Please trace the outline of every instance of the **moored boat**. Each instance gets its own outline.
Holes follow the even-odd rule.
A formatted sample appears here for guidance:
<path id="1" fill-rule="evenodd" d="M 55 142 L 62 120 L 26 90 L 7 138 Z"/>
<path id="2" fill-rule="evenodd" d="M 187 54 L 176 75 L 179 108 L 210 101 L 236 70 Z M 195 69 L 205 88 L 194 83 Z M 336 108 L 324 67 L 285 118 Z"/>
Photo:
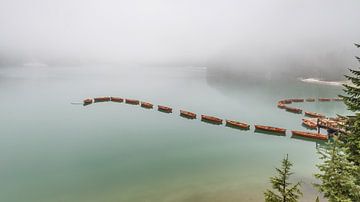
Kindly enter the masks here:
<path id="1" fill-rule="evenodd" d="M 318 128 L 317 127 L 317 123 L 312 121 L 308 119 L 302 119 L 304 125 L 309 128 L 314 129 Z"/>
<path id="2" fill-rule="evenodd" d="M 306 101 L 309 102 L 315 102 L 315 98 L 307 98 Z"/>
<path id="3" fill-rule="evenodd" d="M 286 108 L 286 105 L 284 103 L 280 102 L 278 102 L 277 107 L 282 109 Z"/>
<path id="4" fill-rule="evenodd" d="M 141 103 L 141 107 L 150 109 L 153 108 L 153 104 L 151 103 L 142 101 Z"/>
<path id="5" fill-rule="evenodd" d="M 115 97 L 111 97 L 111 101 L 114 102 L 119 102 L 119 103 L 123 102 L 123 98 Z"/>
<path id="6" fill-rule="evenodd" d="M 195 119 L 196 119 L 196 114 L 195 113 L 183 110 L 180 110 L 180 115 L 188 118 Z"/>
<path id="7" fill-rule="evenodd" d="M 244 123 L 236 121 L 230 120 L 226 120 L 226 125 L 229 126 L 235 127 L 248 130 L 250 126 L 249 124 Z"/>
<path id="8" fill-rule="evenodd" d="M 305 115 L 310 117 L 321 118 L 325 117 L 325 116 L 319 113 L 313 112 L 311 112 L 305 111 Z"/>
<path id="9" fill-rule="evenodd" d="M 286 104 L 291 104 L 292 103 L 291 99 L 283 99 L 285 100 L 280 100 L 279 103 Z"/>
<path id="10" fill-rule="evenodd" d="M 293 130 L 292 133 L 293 136 L 299 136 L 307 138 L 322 140 L 328 140 L 328 136 L 323 134 L 317 133 L 308 132 L 298 131 Z"/>
<path id="11" fill-rule="evenodd" d="M 318 101 L 325 102 L 331 101 L 331 98 L 319 98 Z"/>
<path id="12" fill-rule="evenodd" d="M 95 99 L 94 97 L 94 102 L 106 102 L 111 100 L 111 98 L 109 97 L 96 97 Z"/>
<path id="13" fill-rule="evenodd" d="M 83 102 L 84 107 L 85 106 L 93 103 L 93 99 L 89 98 L 88 99 L 84 99 Z"/>
<path id="14" fill-rule="evenodd" d="M 218 124 L 222 124 L 223 120 L 219 118 L 212 116 L 205 115 L 201 115 L 201 119 L 202 121 L 206 121 Z"/>
<path id="15" fill-rule="evenodd" d="M 260 125 L 255 125 L 255 129 L 258 130 L 273 132 L 278 133 L 284 133 L 284 134 L 286 133 L 286 129 L 282 128 L 268 126 Z"/>
<path id="16" fill-rule="evenodd" d="M 139 104 L 139 100 L 131 99 L 125 99 L 125 103 L 129 104 L 138 105 Z"/>
<path id="17" fill-rule="evenodd" d="M 166 106 L 158 105 L 158 110 L 164 112 L 171 113 L 172 112 L 172 108 Z"/>
<path id="18" fill-rule="evenodd" d="M 290 107 L 285 107 L 286 111 L 292 112 L 295 113 L 302 113 L 302 109 Z"/>
<path id="19" fill-rule="evenodd" d="M 296 98 L 291 99 L 292 102 L 304 102 L 304 99 Z"/>

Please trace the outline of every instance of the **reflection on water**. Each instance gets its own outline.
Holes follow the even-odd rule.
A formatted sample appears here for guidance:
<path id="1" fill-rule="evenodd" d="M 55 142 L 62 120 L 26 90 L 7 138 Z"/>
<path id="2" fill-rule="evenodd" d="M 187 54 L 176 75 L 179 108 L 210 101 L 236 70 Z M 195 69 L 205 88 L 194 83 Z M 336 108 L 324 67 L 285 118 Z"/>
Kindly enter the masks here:
<path id="1" fill-rule="evenodd" d="M 317 193 L 310 184 L 315 181 L 313 174 L 316 170 L 315 164 L 319 162 L 316 152 L 316 143 L 292 138 L 257 134 L 252 131 L 235 130 L 224 126 L 205 124 L 198 119 L 190 121 L 179 116 L 178 109 L 186 109 L 198 114 L 210 114 L 220 118 L 243 121 L 252 124 L 272 125 L 292 129 L 305 130 L 301 125 L 301 115 L 290 114 L 276 107 L 276 100 L 288 97 L 333 97 L 342 92 L 340 88 L 314 85 L 295 82 L 240 82 L 228 80 L 214 81 L 204 69 L 188 68 L 166 68 L 114 67 L 99 66 L 95 67 L 53 67 L 29 69 L 19 68 L 0 69 L 0 73 L 6 78 L 1 80 L 0 90 L 2 97 L 0 101 L 1 116 L 0 157 L 1 161 L 0 174 L 0 199 L 7 202 L 24 201 L 32 202 L 63 201 L 240 201 L 262 201 L 263 191 L 269 186 L 268 178 L 274 174 L 274 167 L 278 165 L 286 153 L 294 163 L 294 180 L 303 180 L 304 199 L 314 199 Z M 85 107 L 69 104 L 90 97 L 105 96 L 109 95 L 151 101 L 154 105 L 165 104 L 173 108 L 173 114 L 160 113 L 155 110 L 145 110 L 138 106 L 110 102 L 93 104 Z M 341 103 L 316 103 L 293 104 L 306 110 L 320 112 L 329 116 L 348 113 Z"/>

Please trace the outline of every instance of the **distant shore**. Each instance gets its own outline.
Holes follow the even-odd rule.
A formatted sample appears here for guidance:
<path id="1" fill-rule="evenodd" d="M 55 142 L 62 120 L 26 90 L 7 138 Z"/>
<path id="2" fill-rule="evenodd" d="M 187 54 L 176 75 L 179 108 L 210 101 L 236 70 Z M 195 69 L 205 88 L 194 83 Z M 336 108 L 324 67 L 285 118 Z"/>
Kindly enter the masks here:
<path id="1" fill-rule="evenodd" d="M 347 81 L 328 81 L 316 78 L 299 78 L 299 80 L 301 80 L 303 82 L 316 84 L 327 85 L 336 86 L 340 86 L 347 83 Z"/>

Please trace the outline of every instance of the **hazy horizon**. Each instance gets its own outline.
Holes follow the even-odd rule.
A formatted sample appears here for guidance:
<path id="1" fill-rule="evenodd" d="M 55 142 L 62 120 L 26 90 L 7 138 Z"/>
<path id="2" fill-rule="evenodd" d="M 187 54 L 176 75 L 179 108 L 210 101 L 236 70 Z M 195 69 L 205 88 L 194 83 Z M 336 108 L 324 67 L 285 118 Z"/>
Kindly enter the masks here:
<path id="1" fill-rule="evenodd" d="M 290 1 L 283 0 L 267 1 L 263 0 L 251 1 L 237 1 L 233 0 L 221 1 L 127 1 L 86 1 L 4 0 L 0 3 L 0 22 L 2 29 L 0 33 L 0 66 L 19 65 L 26 63 L 37 62 L 51 65 L 82 64 L 118 64 L 174 66 L 205 66 L 227 72 L 263 71 L 298 72 L 312 70 L 311 74 L 320 71 L 325 74 L 330 67 L 336 75 L 341 74 L 350 66 L 355 65 L 353 43 L 359 41 L 360 31 L 356 19 L 360 19 L 360 2 L 355 0 L 343 1 Z"/>

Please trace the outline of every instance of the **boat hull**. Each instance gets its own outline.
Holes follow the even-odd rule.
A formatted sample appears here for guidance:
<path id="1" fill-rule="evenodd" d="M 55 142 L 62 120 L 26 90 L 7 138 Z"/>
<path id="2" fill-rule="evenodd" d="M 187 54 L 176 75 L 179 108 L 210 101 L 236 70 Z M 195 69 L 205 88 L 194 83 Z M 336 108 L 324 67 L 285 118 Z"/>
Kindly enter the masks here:
<path id="1" fill-rule="evenodd" d="M 305 112 L 305 115 L 310 117 L 319 118 L 324 118 L 325 116 L 321 114 L 313 112 Z"/>
<path id="2" fill-rule="evenodd" d="M 129 99 L 125 99 L 125 103 L 134 105 L 138 105 L 140 103 L 139 100 Z"/>
<path id="3" fill-rule="evenodd" d="M 207 122 L 218 124 L 222 124 L 223 122 L 223 120 L 219 118 L 213 116 L 201 115 L 201 120 Z"/>
<path id="4" fill-rule="evenodd" d="M 307 97 L 306 102 L 315 102 L 315 98 L 308 98 Z"/>
<path id="5" fill-rule="evenodd" d="M 180 116 L 185 117 L 191 119 L 196 119 L 196 114 L 195 113 L 183 110 L 180 110 Z"/>
<path id="6" fill-rule="evenodd" d="M 286 133 L 286 129 L 282 128 L 268 126 L 260 125 L 255 125 L 255 129 L 258 130 L 272 132 L 281 134 L 285 134 Z"/>
<path id="7" fill-rule="evenodd" d="M 94 102 L 96 103 L 97 102 L 107 102 L 111 100 L 111 98 L 109 97 L 96 97 L 98 98 L 94 98 Z"/>
<path id="8" fill-rule="evenodd" d="M 83 104 L 84 106 L 89 105 L 93 103 L 93 99 L 89 99 L 91 98 L 83 100 Z"/>
<path id="9" fill-rule="evenodd" d="M 123 102 L 124 99 L 122 98 L 115 97 L 111 97 L 111 101 L 114 102 L 119 102 L 119 103 Z"/>
<path id="10" fill-rule="evenodd" d="M 153 108 L 153 104 L 146 102 L 141 102 L 141 107 L 149 109 Z"/>
<path id="11" fill-rule="evenodd" d="M 226 126 L 234 127 L 237 128 L 247 130 L 249 130 L 250 126 L 249 124 L 239 122 L 230 120 L 226 120 Z"/>
<path id="12" fill-rule="evenodd" d="M 285 107 L 286 111 L 294 113 L 301 114 L 302 113 L 302 109 L 290 107 Z"/>
<path id="13" fill-rule="evenodd" d="M 294 136 L 298 136 L 308 138 L 320 140 L 326 140 L 324 141 L 328 140 L 328 136 L 323 134 L 317 133 L 306 132 L 300 131 L 294 131 L 293 129 L 292 134 Z"/>
<path id="14" fill-rule="evenodd" d="M 172 108 L 165 106 L 158 105 L 158 111 L 169 113 L 172 113 Z"/>

